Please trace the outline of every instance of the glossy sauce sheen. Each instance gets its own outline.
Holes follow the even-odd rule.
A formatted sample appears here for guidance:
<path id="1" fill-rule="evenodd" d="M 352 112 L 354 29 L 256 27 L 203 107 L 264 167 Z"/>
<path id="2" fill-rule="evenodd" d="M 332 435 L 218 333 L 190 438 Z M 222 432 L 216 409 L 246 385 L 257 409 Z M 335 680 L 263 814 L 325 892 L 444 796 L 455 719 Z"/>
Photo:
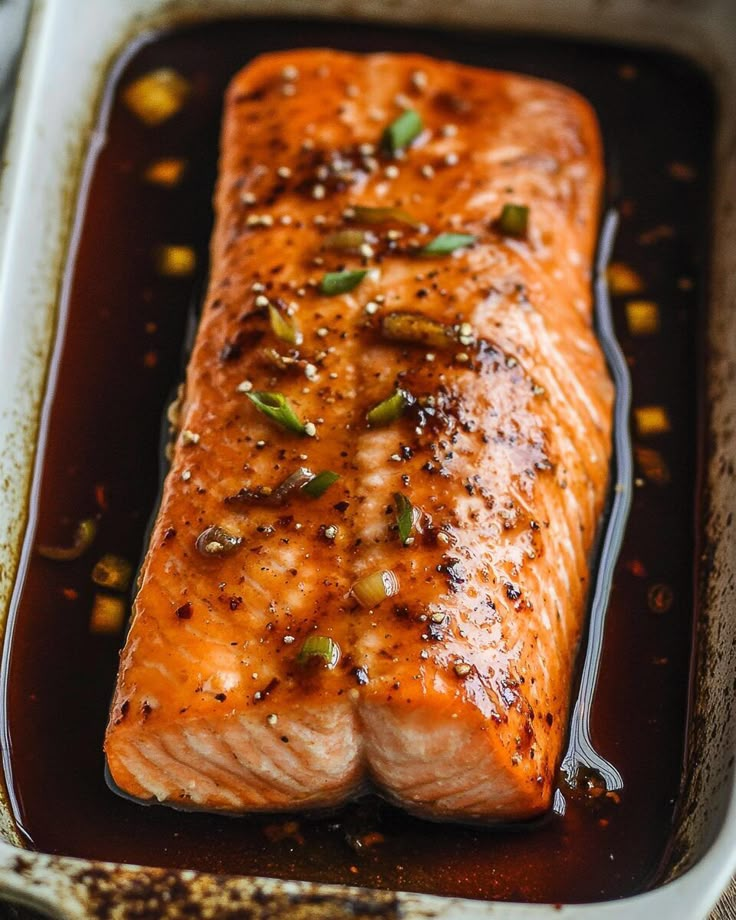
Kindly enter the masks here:
<path id="1" fill-rule="evenodd" d="M 38 501 L 37 537 L 45 543 L 67 541 L 78 519 L 100 511 L 100 534 L 91 554 L 77 563 L 53 564 L 33 557 L 17 599 L 11 652 L 6 654 L 7 693 L 6 720 L 16 813 L 30 841 L 41 850 L 151 864 L 353 883 L 483 898 L 568 901 L 608 898 L 636 892 L 654 883 L 667 850 L 681 775 L 692 615 L 696 338 L 702 295 L 711 99 L 699 75 L 670 57 L 504 36 L 454 36 L 325 25 L 252 23 L 219 25 L 166 35 L 132 55 L 117 86 L 158 66 L 173 66 L 194 84 L 187 111 L 158 129 L 143 128 L 118 101 L 111 110 L 107 144 L 95 167 L 74 274 Z M 190 305 L 200 297 L 211 224 L 209 201 L 214 181 L 222 94 L 231 76 L 256 52 L 302 44 L 364 49 L 417 50 L 486 67 L 515 69 L 569 84 L 592 100 L 601 119 L 609 162 L 610 200 L 622 210 L 622 224 L 613 258 L 635 267 L 644 280 L 642 296 L 659 304 L 660 334 L 640 339 L 627 334 L 625 297 L 614 297 L 615 318 L 633 373 L 635 406 L 660 405 L 669 412 L 670 432 L 635 440 L 635 445 L 663 453 L 670 476 L 641 480 L 614 586 L 600 684 L 592 719 L 595 745 L 624 775 L 621 798 L 568 793 L 565 818 L 554 815 L 519 832 L 426 824 L 371 797 L 320 819 L 237 819 L 144 808 L 118 798 L 104 786 L 101 745 L 121 638 L 89 635 L 90 567 L 103 550 L 140 559 L 160 477 L 152 446 L 160 441 L 161 411 L 181 373 L 181 351 Z M 192 244 L 200 256 L 200 284 L 157 277 L 151 254 L 160 243 Z M 140 180 L 153 158 L 186 156 L 190 168 L 178 190 L 155 189 Z M 665 613 L 652 613 L 652 591 L 665 584 L 674 598 Z"/>
<path id="2" fill-rule="evenodd" d="M 547 82 L 410 55 L 355 56 L 326 49 L 263 55 L 235 78 L 227 93 L 208 293 L 187 374 L 171 467 L 144 566 L 106 738 L 107 759 L 113 779 L 125 793 L 187 807 L 242 812 L 332 806 L 354 797 L 369 782 L 419 815 L 486 821 L 530 818 L 549 810 L 566 724 L 573 666 L 584 615 L 591 554 L 607 493 L 613 389 L 592 325 L 591 278 L 602 189 L 602 157 L 595 115 L 582 97 Z M 403 92 L 422 118 L 423 131 L 401 159 L 380 151 L 380 132 L 402 112 L 394 99 Z M 405 208 L 419 227 L 388 220 L 368 225 L 367 255 L 330 249 L 333 234 L 359 230 L 362 206 Z M 279 483 L 304 468 L 337 471 L 341 477 L 318 499 L 294 490 L 276 507 Z M 314 434 L 286 429 L 258 411 L 249 396 L 261 390 L 281 393 Z M 523 240 L 504 233 L 491 218 L 516 201 L 530 207 L 531 219 Z M 362 606 L 350 587 L 363 577 L 392 578 L 393 596 Z M 370 424 L 370 412 L 400 388 L 415 402 L 385 425 Z M 318 288 L 326 272 L 370 270 L 353 291 L 330 295 Z M 199 535 L 215 524 L 241 541 L 231 552 L 208 555 Z M 412 543 L 403 547 L 395 524 L 398 492 L 417 510 Z M 470 244 L 439 256 L 416 253 L 446 230 L 469 235 Z M 336 662 L 299 661 L 303 644 L 317 636 L 332 643 Z M 269 304 L 304 337 L 290 346 L 270 328 Z M 418 326 L 433 342 L 412 341 Z"/>

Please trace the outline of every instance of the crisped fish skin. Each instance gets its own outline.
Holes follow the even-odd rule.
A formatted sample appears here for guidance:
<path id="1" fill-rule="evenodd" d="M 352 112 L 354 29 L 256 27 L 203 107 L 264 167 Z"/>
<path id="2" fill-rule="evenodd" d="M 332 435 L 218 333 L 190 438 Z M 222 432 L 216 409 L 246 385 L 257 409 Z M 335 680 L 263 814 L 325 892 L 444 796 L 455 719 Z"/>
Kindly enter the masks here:
<path id="1" fill-rule="evenodd" d="M 226 99 L 209 290 L 189 367 L 177 439 L 124 650 L 105 745 L 111 777 L 121 790 L 142 800 L 231 812 L 318 808 L 345 801 L 368 781 L 418 814 L 467 820 L 524 819 L 549 808 L 567 720 L 574 659 L 584 618 L 591 551 L 605 498 L 609 472 L 612 388 L 592 326 L 591 274 L 603 174 L 600 138 L 591 106 L 569 89 L 518 75 L 485 71 L 414 55 L 359 55 L 314 49 L 264 54 L 235 76 Z M 300 467 L 337 472 L 341 478 L 316 500 L 293 491 L 283 504 L 225 499 L 277 485 Z M 404 105 L 420 113 L 424 129 L 398 159 L 381 151 L 381 135 Z M 432 346 L 388 339 L 381 334 L 386 315 L 416 313 L 437 323 Z M 397 575 L 399 592 L 370 611 L 359 606 L 350 590 L 356 579 L 381 569 Z M 286 430 L 258 412 L 247 390 L 283 393 L 312 436 Z M 383 428 L 366 424 L 366 413 L 399 387 L 416 402 Z M 331 636 L 341 653 L 335 669 L 298 659 L 307 636 Z M 194 543 L 210 524 L 242 539 L 234 553 L 205 558 Z M 497 220 L 506 202 L 529 207 L 529 233 L 520 239 L 503 234 Z M 325 272 L 371 269 L 351 292 L 329 297 L 319 290 Z M 401 491 L 414 506 L 416 526 L 409 545 L 402 546 L 395 527 L 394 496 Z M 423 256 L 419 249 L 441 233 L 473 234 L 475 243 L 445 255 Z M 303 344 L 288 344 L 273 334 L 267 302 L 303 334 Z M 345 229 L 363 230 L 362 247 L 335 250 Z M 382 222 L 354 211 L 357 206 L 402 209 Z"/>

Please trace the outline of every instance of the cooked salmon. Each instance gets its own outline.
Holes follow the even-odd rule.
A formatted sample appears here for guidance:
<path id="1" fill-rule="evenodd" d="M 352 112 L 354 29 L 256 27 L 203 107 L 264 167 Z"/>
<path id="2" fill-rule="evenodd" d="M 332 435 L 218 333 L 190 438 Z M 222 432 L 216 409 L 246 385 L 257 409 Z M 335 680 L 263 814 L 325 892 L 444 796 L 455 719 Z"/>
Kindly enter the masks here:
<path id="1" fill-rule="evenodd" d="M 180 404 L 172 414 L 176 439 L 121 661 L 105 744 L 109 773 L 118 790 L 142 800 L 227 812 L 294 810 L 336 805 L 369 785 L 420 815 L 468 820 L 525 819 L 549 808 L 566 728 L 575 656 L 584 620 L 591 554 L 609 480 L 612 387 L 592 324 L 591 275 L 604 170 L 596 117 L 587 102 L 565 87 L 514 74 L 481 70 L 413 55 L 300 50 L 263 55 L 234 77 L 226 97 L 209 286 Z"/>

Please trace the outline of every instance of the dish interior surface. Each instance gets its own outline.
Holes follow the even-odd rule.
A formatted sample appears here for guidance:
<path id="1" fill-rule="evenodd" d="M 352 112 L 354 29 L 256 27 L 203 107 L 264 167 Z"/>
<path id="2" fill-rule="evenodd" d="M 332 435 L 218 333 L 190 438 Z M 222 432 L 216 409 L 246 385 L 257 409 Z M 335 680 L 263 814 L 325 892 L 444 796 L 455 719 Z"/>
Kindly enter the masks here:
<path id="1" fill-rule="evenodd" d="M 5 767 L 18 826 L 32 849 L 130 863 L 352 884 L 495 900 L 571 902 L 606 900 L 654 887 L 666 867 L 682 778 L 693 629 L 698 352 L 705 301 L 713 100 L 708 82 L 694 67 L 668 54 L 505 34 L 449 33 L 339 24 L 251 20 L 201 25 L 160 35 L 134 49 L 108 87 L 107 142 L 93 166 L 87 202 L 77 216 L 81 233 L 69 271 L 69 298 L 63 309 L 23 573 L 17 588 L 4 656 Z M 624 788 L 608 795 L 593 776 L 576 789 L 561 786 L 567 809 L 527 826 L 503 829 L 438 825 L 412 818 L 372 796 L 329 815 L 233 818 L 142 807 L 114 795 L 105 785 L 101 746 L 122 636 L 90 633 L 91 567 L 105 551 L 140 561 L 162 474 L 163 414 L 179 380 L 206 276 L 222 97 L 229 78 L 255 54 L 272 49 L 317 45 L 357 50 L 418 51 L 486 67 L 514 70 L 566 83 L 590 98 L 602 123 L 608 170 L 608 203 L 621 215 L 612 261 L 630 268 L 628 292 L 621 272 L 612 276 L 613 318 L 632 373 L 637 488 L 609 607 L 599 685 L 591 716 L 594 745 L 623 774 Z M 158 67 L 173 67 L 191 83 L 190 99 L 178 114 L 158 127 L 142 125 L 121 102 L 121 91 L 136 78 Z M 69 544 L 79 520 L 98 516 L 98 535 L 91 551 L 73 562 L 49 562 L 32 551 L 34 543 Z M 191 246 L 198 256 L 195 275 L 168 278 L 156 270 L 158 246 Z M 180 185 L 165 189 L 143 180 L 149 164 L 164 157 L 184 158 L 188 164 Z M 641 317 L 649 316 L 649 331 L 641 335 Z"/>

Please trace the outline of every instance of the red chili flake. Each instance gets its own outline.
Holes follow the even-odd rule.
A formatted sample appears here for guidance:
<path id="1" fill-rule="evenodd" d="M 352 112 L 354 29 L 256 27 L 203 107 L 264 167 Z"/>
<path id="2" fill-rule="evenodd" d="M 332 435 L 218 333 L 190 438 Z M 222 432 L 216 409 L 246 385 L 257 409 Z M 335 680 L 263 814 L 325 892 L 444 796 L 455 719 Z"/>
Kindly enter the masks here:
<path id="1" fill-rule="evenodd" d="M 94 490 L 95 496 L 95 500 L 100 510 L 107 511 L 109 507 L 106 492 L 106 488 L 104 484 L 96 484 Z"/>
<path id="2" fill-rule="evenodd" d="M 187 602 L 180 606 L 176 611 L 176 616 L 181 619 L 191 619 L 193 610 L 191 602 Z"/>
<path id="3" fill-rule="evenodd" d="M 634 576 L 640 578 L 645 578 L 647 575 L 647 571 L 642 562 L 635 559 L 633 560 L 628 560 L 625 564 L 626 569 Z"/>
<path id="4" fill-rule="evenodd" d="M 151 369 L 156 367 L 158 363 L 159 359 L 158 352 L 151 350 L 145 353 L 143 360 L 144 367 Z"/>
<path id="5" fill-rule="evenodd" d="M 65 599 L 69 601 L 76 601 L 79 597 L 79 592 L 73 588 L 62 588 L 62 594 Z"/>

